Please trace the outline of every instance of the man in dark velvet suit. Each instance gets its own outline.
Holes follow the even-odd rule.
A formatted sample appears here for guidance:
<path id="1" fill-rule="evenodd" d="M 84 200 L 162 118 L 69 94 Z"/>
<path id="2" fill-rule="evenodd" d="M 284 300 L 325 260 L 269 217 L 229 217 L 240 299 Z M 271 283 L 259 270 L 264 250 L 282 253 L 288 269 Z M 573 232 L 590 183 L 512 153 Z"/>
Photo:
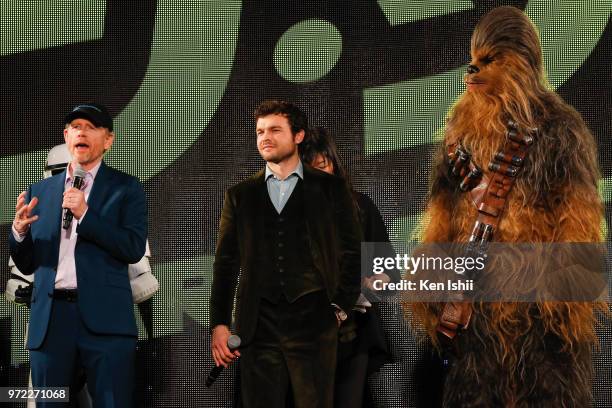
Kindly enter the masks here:
<path id="1" fill-rule="evenodd" d="M 144 256 L 147 233 L 147 208 L 144 190 L 136 178 L 109 167 L 102 160 L 104 154 L 112 145 L 114 138 L 112 119 L 105 107 L 93 103 L 75 107 L 65 118 L 64 138 L 73 159 L 66 171 L 35 184 L 18 196 L 15 217 L 9 239 L 10 252 L 17 267 L 24 274 L 35 273 L 27 347 L 30 351 L 33 387 L 69 387 L 79 367 L 85 370 L 95 407 L 133 407 L 132 390 L 137 329 L 133 312 L 132 295 L 128 275 L 128 265 L 139 261 Z M 74 219 L 62 227 L 63 208 L 71 210 Z M 73 187 L 73 180 L 79 171 L 85 182 L 80 189 Z M 64 404 L 39 402 L 36 406 L 55 406 Z"/>
<path id="2" fill-rule="evenodd" d="M 212 335 L 212 353 L 216 364 L 226 366 L 241 353 L 229 351 L 227 344 L 234 300 L 236 295 L 235 330 L 242 337 L 241 377 L 244 407 L 284 407 L 288 394 L 292 393 L 296 407 L 332 407 L 338 328 L 354 304 L 360 292 L 360 250 L 361 232 L 349 190 L 344 180 L 308 167 L 300 162 L 297 146 L 303 140 L 307 123 L 306 115 L 294 105 L 283 101 L 264 101 L 255 112 L 258 151 L 266 162 L 266 169 L 227 190 L 219 228 L 210 306 Z"/>

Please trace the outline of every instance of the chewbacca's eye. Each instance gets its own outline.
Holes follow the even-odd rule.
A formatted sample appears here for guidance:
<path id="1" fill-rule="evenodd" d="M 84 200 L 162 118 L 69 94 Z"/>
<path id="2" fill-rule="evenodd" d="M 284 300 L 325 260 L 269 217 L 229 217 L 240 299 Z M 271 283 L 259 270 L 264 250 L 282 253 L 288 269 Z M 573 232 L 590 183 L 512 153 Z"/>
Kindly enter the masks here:
<path id="1" fill-rule="evenodd" d="M 481 60 L 484 65 L 487 65 L 493 62 L 494 60 L 494 58 L 490 56 L 485 56 L 487 57 L 482 58 L 482 60 Z"/>

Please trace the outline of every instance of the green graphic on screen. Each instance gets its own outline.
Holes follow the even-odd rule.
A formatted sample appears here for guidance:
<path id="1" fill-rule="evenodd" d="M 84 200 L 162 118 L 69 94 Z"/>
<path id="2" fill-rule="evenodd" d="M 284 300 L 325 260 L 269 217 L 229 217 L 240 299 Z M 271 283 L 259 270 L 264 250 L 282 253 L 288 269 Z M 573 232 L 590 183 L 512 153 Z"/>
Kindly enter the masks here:
<path id="1" fill-rule="evenodd" d="M 218 108 L 231 75 L 238 38 L 242 5 L 240 1 L 189 1 L 182 7 L 169 0 L 158 0 L 149 63 L 141 86 L 125 109 L 115 118 L 118 137 L 107 159 L 110 165 L 134 173 L 144 182 L 162 171 L 179 157 L 198 139 Z M 440 74 L 363 90 L 364 153 L 369 156 L 440 141 L 445 114 L 464 89 L 462 79 L 465 66 Z M 106 1 L 53 1 L 41 2 L 3 1 L 0 11 L 0 32 L 3 38 L 19 38 L 19 41 L 2 41 L 0 56 L 103 38 Z M 608 22 L 611 10 L 610 2 L 605 0 L 577 1 L 547 1 L 531 0 L 525 9 L 540 31 L 546 68 L 551 85 L 556 89 L 577 71 L 594 49 Z M 160 290 L 153 300 L 154 336 L 170 335 L 183 330 L 183 317 L 187 316 L 207 327 L 209 291 L 212 272 L 212 256 L 202 256 L 154 265 L 153 270 L 160 283 Z M 273 53 L 274 66 L 281 78 L 294 83 L 307 83 L 327 75 L 342 56 L 342 33 L 331 22 L 321 19 L 310 19 L 292 25 L 280 38 Z M 0 204 L 0 222 L 9 224 L 13 217 L 15 197 L 28 185 L 40 179 L 47 151 L 34 151 L 0 158 L 0 177 L 3 181 L 3 192 Z M 393 26 L 473 9 L 471 1 L 405 2 L 379 0 L 378 4 L 388 22 Z M 23 352 L 23 329 L 29 316 L 25 308 L 14 308 L 1 296 L 0 301 L 0 317 L 10 317 L 12 322 L 12 359 L 15 364 L 26 362 L 27 354 Z M 392 221 L 393 240 L 407 240 L 414 236 L 421 219 L 420 214 Z M 180 277 L 187 273 L 203 282 L 197 289 L 184 289 Z M 600 181 L 600 192 L 605 201 L 612 201 L 612 178 Z M 23 169 L 19 178 L 14 177 L 14 168 Z M 78 24 L 66 24 L 67 19 L 76 20 Z M 22 6 L 27 3 L 45 6 Z"/>

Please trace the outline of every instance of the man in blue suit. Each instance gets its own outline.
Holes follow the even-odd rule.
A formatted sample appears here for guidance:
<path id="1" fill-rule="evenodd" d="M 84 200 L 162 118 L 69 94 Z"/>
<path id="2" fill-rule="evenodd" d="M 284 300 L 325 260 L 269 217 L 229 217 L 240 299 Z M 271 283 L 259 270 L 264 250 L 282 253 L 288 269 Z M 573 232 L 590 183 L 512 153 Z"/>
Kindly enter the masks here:
<path id="1" fill-rule="evenodd" d="M 31 186 L 18 196 L 15 217 L 9 239 L 10 252 L 17 266 L 25 275 L 36 272 L 31 303 L 31 316 L 27 341 L 30 356 L 33 387 L 65 387 L 70 385 L 79 366 L 85 369 L 95 407 L 131 407 L 135 348 L 137 334 L 127 265 L 138 262 L 144 256 L 147 233 L 147 209 L 145 192 L 137 179 L 105 165 L 101 158 L 112 145 L 114 138 L 112 118 L 104 106 L 92 103 L 77 106 L 65 118 L 64 137 L 73 159 L 66 171 Z M 80 167 L 86 173 L 81 190 L 72 186 L 75 170 Z M 63 214 L 69 210 L 74 216 L 67 228 L 62 227 Z"/>

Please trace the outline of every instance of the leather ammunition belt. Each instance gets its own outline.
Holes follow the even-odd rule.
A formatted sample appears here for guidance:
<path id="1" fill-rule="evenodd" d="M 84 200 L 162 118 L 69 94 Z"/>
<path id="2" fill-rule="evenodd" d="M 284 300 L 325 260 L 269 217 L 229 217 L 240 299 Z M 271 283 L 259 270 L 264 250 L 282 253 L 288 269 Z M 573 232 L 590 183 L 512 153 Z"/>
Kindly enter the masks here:
<path id="1" fill-rule="evenodd" d="M 532 129 L 528 132 L 520 132 L 517 123 L 511 120 L 507 123 L 506 141 L 502 150 L 498 151 L 488 165 L 489 175 L 486 174 L 471 161 L 471 156 L 460 143 L 448 146 L 449 175 L 456 180 L 460 180 L 459 189 L 464 192 L 469 192 L 473 203 L 478 210 L 478 215 L 470 236 L 467 250 L 471 255 L 480 256 L 486 259 L 487 247 L 501 219 L 507 198 L 524 163 L 529 148 L 533 143 L 534 139 L 532 135 L 536 133 L 538 129 Z M 455 301 L 446 303 L 439 317 L 439 322 L 437 328 L 438 336 L 442 343 L 451 343 L 456 336 L 459 329 L 466 329 L 471 321 L 472 309 L 469 297 L 464 294 L 460 294 Z"/>

